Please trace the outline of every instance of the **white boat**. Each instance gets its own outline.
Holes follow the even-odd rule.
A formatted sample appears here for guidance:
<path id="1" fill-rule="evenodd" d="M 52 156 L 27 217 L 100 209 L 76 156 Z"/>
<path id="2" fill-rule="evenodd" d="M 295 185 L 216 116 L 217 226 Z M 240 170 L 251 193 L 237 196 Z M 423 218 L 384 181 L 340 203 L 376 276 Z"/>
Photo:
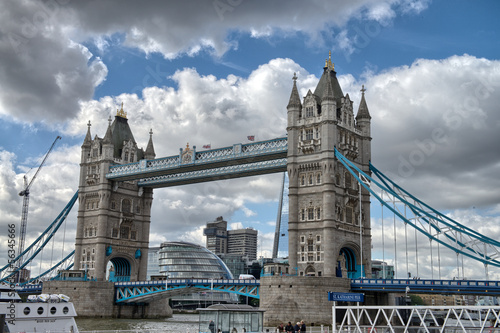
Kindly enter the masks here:
<path id="1" fill-rule="evenodd" d="M 43 294 L 36 297 L 31 297 L 28 302 L 22 302 L 16 291 L 2 286 L 0 289 L 0 325 L 4 325 L 4 332 L 14 333 L 49 332 L 54 333 L 61 332 L 77 333 L 79 332 L 74 318 L 77 316 L 73 303 L 69 302 L 69 298 L 64 295 L 49 295 Z"/>

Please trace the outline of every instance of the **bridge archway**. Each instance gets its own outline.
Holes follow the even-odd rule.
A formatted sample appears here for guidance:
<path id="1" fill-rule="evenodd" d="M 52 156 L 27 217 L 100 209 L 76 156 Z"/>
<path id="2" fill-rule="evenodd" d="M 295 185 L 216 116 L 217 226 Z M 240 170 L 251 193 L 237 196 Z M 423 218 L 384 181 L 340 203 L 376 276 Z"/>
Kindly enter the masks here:
<path id="1" fill-rule="evenodd" d="M 356 278 L 360 276 L 360 270 L 358 270 L 358 262 L 356 252 L 352 248 L 348 247 L 342 247 L 339 252 L 339 256 L 337 260 L 336 277 L 352 278 Z"/>
<path id="2" fill-rule="evenodd" d="M 119 257 L 115 257 L 110 259 L 107 266 L 107 273 L 108 281 L 113 282 L 122 282 L 131 280 L 131 276 L 132 266 L 130 262 L 127 258 Z"/>

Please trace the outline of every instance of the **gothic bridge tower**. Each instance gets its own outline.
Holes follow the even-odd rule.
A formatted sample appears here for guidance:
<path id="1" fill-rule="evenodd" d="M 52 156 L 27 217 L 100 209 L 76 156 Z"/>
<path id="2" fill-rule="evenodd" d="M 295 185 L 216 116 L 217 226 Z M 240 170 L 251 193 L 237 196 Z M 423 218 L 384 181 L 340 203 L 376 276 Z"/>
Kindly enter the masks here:
<path id="1" fill-rule="evenodd" d="M 82 146 L 79 187 L 79 203 L 75 252 L 75 269 L 87 270 L 87 277 L 102 281 L 108 279 L 106 271 L 111 261 L 113 268 L 108 273 L 112 281 L 146 280 L 150 224 L 150 216 L 153 193 L 151 188 L 139 188 L 136 181 L 112 182 L 105 177 L 111 165 L 132 163 L 144 159 L 153 159 L 155 155 L 152 139 L 152 130 L 146 150 L 138 147 L 128 123 L 122 104 L 111 124 L 111 116 L 104 138 L 91 138 L 90 125 Z"/>
<path id="2" fill-rule="evenodd" d="M 371 158 L 371 139 L 370 135 L 371 119 L 362 88 L 362 96 L 356 116 L 353 111 L 353 104 L 348 94 L 344 95 L 338 81 L 330 55 L 326 62 L 322 75 L 314 92 L 309 90 L 301 103 L 298 91 L 295 76 L 291 95 L 287 108 L 288 159 L 287 166 L 289 178 L 289 258 L 290 270 L 300 276 L 350 277 L 371 276 L 371 251 L 370 194 L 363 187 L 360 202 L 360 187 L 356 180 L 334 156 L 334 147 L 365 172 L 369 173 L 369 162 Z"/>

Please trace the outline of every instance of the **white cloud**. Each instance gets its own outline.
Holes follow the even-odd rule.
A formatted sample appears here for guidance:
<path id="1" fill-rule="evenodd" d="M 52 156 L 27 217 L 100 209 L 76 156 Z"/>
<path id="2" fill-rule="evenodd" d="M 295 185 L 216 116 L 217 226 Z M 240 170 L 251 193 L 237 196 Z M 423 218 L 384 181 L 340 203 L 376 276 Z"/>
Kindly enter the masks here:
<path id="1" fill-rule="evenodd" d="M 101 83 L 107 74 L 107 68 L 99 58 L 91 59 L 88 50 L 79 44 L 75 43 L 66 35 L 66 31 L 57 18 L 58 13 L 62 12 L 62 8 L 49 8 L 41 2 L 30 1 L 5 3 L 0 14 L 0 26 L 4 36 L 0 40 L 0 50 L 2 57 L 0 64 L 0 80 L 2 87 L 0 94 L 0 116 L 9 116 L 12 121 L 32 123 L 38 121 L 56 122 L 71 119 L 79 112 L 79 101 L 91 99 L 96 86 Z"/>

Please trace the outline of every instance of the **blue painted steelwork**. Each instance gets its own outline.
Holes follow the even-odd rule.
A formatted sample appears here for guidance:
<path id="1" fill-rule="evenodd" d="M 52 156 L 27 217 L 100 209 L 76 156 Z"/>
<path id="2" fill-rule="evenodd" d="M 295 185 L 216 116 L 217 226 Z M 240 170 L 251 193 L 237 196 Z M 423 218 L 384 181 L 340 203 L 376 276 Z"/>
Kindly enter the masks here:
<path id="1" fill-rule="evenodd" d="M 1 277 L 0 282 L 3 282 L 7 279 L 15 274 L 20 270 L 26 267 L 45 246 L 50 241 L 64 221 L 71 210 L 78 197 L 78 190 L 58 216 L 34 242 L 20 254 L 8 264 L 0 269 Z M 21 257 L 26 260 L 23 262 L 18 262 Z M 24 257 L 28 252 L 27 259 L 25 259 Z M 16 268 L 12 271 L 9 269 Z"/>
<path id="2" fill-rule="evenodd" d="M 24 285 L 29 284 L 35 281 L 52 272 L 60 266 L 64 264 L 65 263 L 71 263 L 66 267 L 61 270 L 67 270 L 73 267 L 73 263 L 74 255 L 75 251 L 73 249 L 73 251 L 60 261 L 57 263 L 55 265 L 39 275 L 25 282 L 20 284 L 20 285 Z"/>
<path id="3" fill-rule="evenodd" d="M 370 163 L 370 169 L 379 180 L 374 179 L 366 174 L 345 157 L 335 148 L 335 155 L 338 159 L 366 190 L 382 204 L 402 220 L 423 234 L 428 238 L 460 254 L 481 262 L 486 265 L 492 265 L 496 267 L 500 267 L 500 247 L 500 242 L 487 237 L 457 222 L 433 209 L 413 196 L 393 182 L 379 171 Z M 381 198 L 380 191 L 382 191 L 395 198 L 409 208 L 415 217 L 409 219 L 393 206 L 389 204 Z M 375 185 L 381 190 L 376 192 L 370 187 Z"/>
<path id="4" fill-rule="evenodd" d="M 287 159 L 283 157 L 282 159 L 278 159 L 253 163 L 239 164 L 217 168 L 192 171 L 153 177 L 144 179 L 138 181 L 138 186 L 151 187 L 161 187 L 176 186 L 186 184 L 190 184 L 202 182 L 237 178 L 256 175 L 260 175 L 272 173 L 282 172 L 286 171 Z"/>
<path id="5" fill-rule="evenodd" d="M 204 291 L 211 290 L 215 292 L 228 292 L 255 298 L 259 298 L 260 280 L 217 279 L 212 280 L 208 279 L 168 279 L 168 282 L 164 281 L 148 281 L 126 282 L 115 282 L 115 303 L 134 303 L 148 301 L 156 298 L 165 297 L 170 297 L 176 295 L 190 293 L 203 290 Z"/>
<path id="6" fill-rule="evenodd" d="M 362 292 L 368 291 L 385 292 L 391 292 L 430 293 L 464 294 L 485 295 L 495 296 L 500 295 L 500 281 L 465 280 L 449 280 L 419 279 L 353 279 L 351 282 L 351 291 Z"/>
<path id="7" fill-rule="evenodd" d="M 286 170 L 287 137 L 245 144 L 238 144 L 228 147 L 197 152 L 195 148 L 191 150 L 194 158 L 182 159 L 183 149 L 178 155 L 151 160 L 144 160 L 134 163 L 111 166 L 106 178 L 112 180 L 122 181 L 126 180 L 153 179 L 151 182 L 141 181 L 138 186 L 156 187 L 154 185 L 164 187 L 168 184 L 179 185 L 172 183 L 172 178 L 166 180 L 164 185 L 160 185 L 159 179 L 170 175 L 178 181 L 182 178 L 178 175 L 193 172 L 190 176 L 199 181 L 205 181 L 214 179 L 200 180 L 209 177 L 224 177 L 235 178 L 238 171 L 230 172 L 235 167 L 241 165 L 252 165 L 254 169 L 254 174 L 261 174 Z M 243 174 L 239 177 L 251 175 L 251 167 L 238 169 Z M 282 163 L 269 163 L 273 160 L 284 160 L 285 169 Z"/>

